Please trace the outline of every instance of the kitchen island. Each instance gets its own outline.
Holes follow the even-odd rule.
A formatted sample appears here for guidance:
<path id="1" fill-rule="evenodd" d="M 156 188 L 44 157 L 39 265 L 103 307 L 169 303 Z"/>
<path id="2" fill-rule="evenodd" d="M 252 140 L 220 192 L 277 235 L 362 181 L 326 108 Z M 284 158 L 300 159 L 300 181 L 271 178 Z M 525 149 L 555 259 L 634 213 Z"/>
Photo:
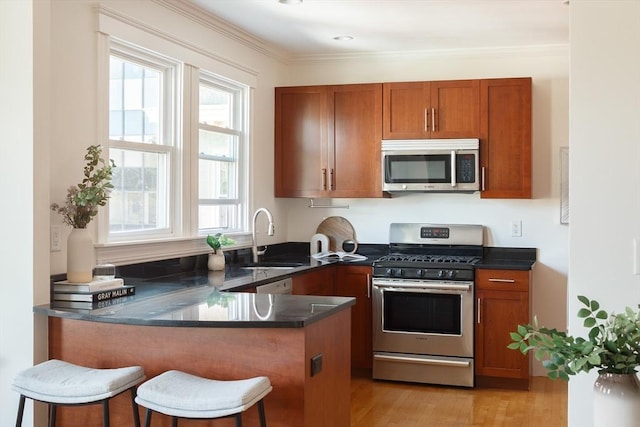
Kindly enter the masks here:
<path id="1" fill-rule="evenodd" d="M 274 390 L 264 399 L 268 425 L 272 427 L 299 426 L 350 426 L 350 329 L 352 298 L 220 292 L 218 288 L 208 285 L 198 285 L 168 292 L 152 293 L 143 299 L 137 294 L 134 302 L 90 311 L 58 310 L 48 305 L 36 306 L 34 311 L 49 316 L 49 357 L 92 367 L 103 368 L 137 365 L 143 366 L 147 379 L 173 368 L 208 378 L 227 380 L 263 375 L 270 378 Z M 58 425 L 63 427 L 100 425 L 101 411 L 94 407 L 59 408 Z M 111 401 L 112 425 L 133 425 L 128 394 L 122 394 Z M 233 426 L 233 419 L 210 421 L 181 421 L 180 426 Z M 252 407 L 243 414 L 247 426 L 258 425 L 256 408 Z M 155 414 L 153 426 L 170 426 L 169 418 Z"/>

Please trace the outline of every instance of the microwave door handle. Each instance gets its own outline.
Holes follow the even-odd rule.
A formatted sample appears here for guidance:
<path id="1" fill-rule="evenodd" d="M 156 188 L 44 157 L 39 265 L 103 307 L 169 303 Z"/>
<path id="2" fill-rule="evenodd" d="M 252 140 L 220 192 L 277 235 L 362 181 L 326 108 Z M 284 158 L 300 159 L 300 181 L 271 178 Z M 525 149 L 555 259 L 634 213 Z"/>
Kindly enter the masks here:
<path id="1" fill-rule="evenodd" d="M 452 187 L 456 187 L 457 183 L 456 182 L 456 154 L 455 150 L 451 150 L 451 185 Z"/>

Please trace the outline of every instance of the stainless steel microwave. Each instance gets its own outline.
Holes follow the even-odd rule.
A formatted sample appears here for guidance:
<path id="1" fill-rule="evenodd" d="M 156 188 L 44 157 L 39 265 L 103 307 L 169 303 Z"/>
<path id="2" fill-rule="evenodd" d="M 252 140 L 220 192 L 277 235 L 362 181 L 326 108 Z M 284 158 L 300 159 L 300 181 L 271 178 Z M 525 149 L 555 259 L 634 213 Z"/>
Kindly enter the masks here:
<path id="1" fill-rule="evenodd" d="M 429 140 L 382 140 L 382 169 L 383 191 L 390 192 L 402 192 L 406 191 L 423 192 L 429 191 L 440 192 L 474 192 L 480 190 L 479 155 L 479 139 L 433 139 Z"/>

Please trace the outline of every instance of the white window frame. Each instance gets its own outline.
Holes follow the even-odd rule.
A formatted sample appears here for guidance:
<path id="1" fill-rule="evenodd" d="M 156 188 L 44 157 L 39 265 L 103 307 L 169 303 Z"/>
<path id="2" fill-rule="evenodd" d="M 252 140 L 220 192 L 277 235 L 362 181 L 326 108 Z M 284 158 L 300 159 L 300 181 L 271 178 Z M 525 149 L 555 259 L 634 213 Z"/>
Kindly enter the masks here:
<path id="1" fill-rule="evenodd" d="M 182 75 L 182 64 L 178 61 L 169 59 L 159 55 L 120 41 L 112 40 L 110 44 L 109 58 L 113 55 L 120 59 L 146 67 L 155 69 L 164 74 L 161 101 L 161 106 L 163 114 L 161 118 L 160 135 L 161 141 L 157 144 L 143 143 L 108 139 L 108 147 L 123 150 L 163 154 L 167 156 L 166 172 L 167 176 L 167 186 L 165 194 L 161 195 L 166 206 L 166 227 L 151 230 L 117 233 L 111 233 L 108 229 L 105 238 L 105 243 L 127 242 L 154 239 L 163 239 L 170 238 L 180 233 L 182 218 L 180 206 L 183 200 L 179 185 L 181 181 L 183 148 L 180 133 L 181 114 L 182 110 L 180 83 Z M 103 213 L 109 224 L 109 212 L 106 208 Z"/>
<path id="2" fill-rule="evenodd" d="M 231 235 L 248 231 L 248 154 L 249 92 L 249 88 L 208 72 L 200 70 L 196 93 L 198 93 L 200 85 L 204 84 L 233 94 L 233 112 L 234 122 L 231 128 L 225 128 L 207 124 L 203 124 L 196 120 L 197 129 L 194 133 L 197 137 L 199 129 L 203 129 L 238 137 L 237 170 L 237 199 L 228 199 L 222 200 L 210 199 L 206 202 L 199 198 L 197 191 L 195 196 L 196 206 L 196 218 L 200 205 L 221 205 L 232 204 L 233 200 L 240 205 L 236 221 L 235 227 L 229 230 L 216 228 L 208 229 L 198 227 L 198 234 L 205 235 L 220 232 Z M 198 148 L 198 141 L 195 141 L 194 148 Z M 199 153 L 195 157 L 197 162 L 200 157 Z"/>
<path id="3" fill-rule="evenodd" d="M 197 223 L 198 209 L 198 198 L 197 179 L 197 150 L 197 115 L 190 114 L 198 107 L 197 98 L 200 68 L 209 70 L 212 75 L 228 75 L 228 80 L 243 88 L 243 128 L 245 137 L 241 142 L 242 171 L 241 176 L 244 204 L 241 219 L 243 232 L 227 233 L 237 241 L 231 248 L 251 247 L 251 234 L 248 228 L 249 194 L 249 180 L 250 110 L 251 88 L 257 84 L 257 72 L 227 61 L 221 61 L 214 55 L 210 55 L 201 50 L 190 50 L 188 44 L 158 31 L 152 36 L 142 28 L 135 25 L 123 27 L 116 17 L 100 13 L 99 23 L 101 30 L 98 34 L 98 107 L 99 114 L 97 139 L 108 148 L 109 59 L 113 42 L 138 46 L 149 46 L 150 51 L 158 52 L 183 63 L 181 78 L 176 85 L 181 97 L 178 125 L 174 130 L 178 142 L 181 138 L 185 142 L 180 148 L 182 157 L 174 156 L 173 165 L 182 165 L 182 173 L 173 179 L 172 195 L 175 201 L 175 218 L 171 232 L 165 237 L 144 238 L 118 241 L 109 240 L 109 225 L 107 209 L 103 209 L 98 216 L 98 237 L 96 247 L 97 263 L 106 262 L 121 265 L 202 254 L 211 251 L 203 237 L 208 233 L 204 230 L 199 231 Z"/>

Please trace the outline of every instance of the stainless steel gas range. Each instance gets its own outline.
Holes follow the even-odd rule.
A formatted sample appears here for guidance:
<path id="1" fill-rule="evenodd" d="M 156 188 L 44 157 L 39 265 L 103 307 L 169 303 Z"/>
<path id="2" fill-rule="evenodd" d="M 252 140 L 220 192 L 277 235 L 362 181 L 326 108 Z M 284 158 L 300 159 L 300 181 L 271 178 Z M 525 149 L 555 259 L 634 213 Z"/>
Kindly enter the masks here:
<path id="1" fill-rule="evenodd" d="M 373 378 L 400 381 L 474 387 L 474 264 L 481 260 L 483 240 L 483 225 L 456 225 L 409 223 L 395 223 L 390 225 L 390 253 L 374 262 L 373 277 Z"/>

